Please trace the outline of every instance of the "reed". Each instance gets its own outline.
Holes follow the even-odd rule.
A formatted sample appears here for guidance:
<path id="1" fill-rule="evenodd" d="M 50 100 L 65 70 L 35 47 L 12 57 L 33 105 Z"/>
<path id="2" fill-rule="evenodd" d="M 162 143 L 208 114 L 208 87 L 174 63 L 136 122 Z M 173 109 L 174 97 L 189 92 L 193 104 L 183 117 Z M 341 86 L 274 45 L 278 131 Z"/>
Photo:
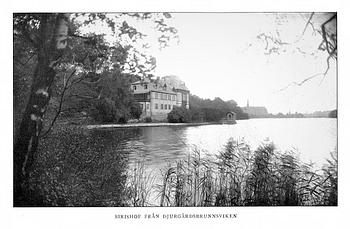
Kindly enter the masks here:
<path id="1" fill-rule="evenodd" d="M 321 171 L 314 170 L 312 164 L 307 164 L 300 161 L 295 152 L 291 151 L 283 152 L 278 152 L 272 143 L 264 143 L 253 152 L 248 144 L 243 141 L 237 141 L 230 139 L 219 154 L 215 157 L 205 156 L 202 151 L 195 147 L 186 160 L 180 160 L 163 171 L 162 182 L 157 188 L 160 206 L 276 206 L 330 205 L 337 205 L 337 156 L 333 153 Z"/>
<path id="2" fill-rule="evenodd" d="M 150 206 L 150 198 L 152 190 L 153 190 L 156 176 L 153 172 L 147 172 L 146 167 L 144 161 L 140 161 L 135 164 L 133 169 L 129 173 L 128 178 L 126 182 L 127 205 L 131 206 L 138 207 Z"/>

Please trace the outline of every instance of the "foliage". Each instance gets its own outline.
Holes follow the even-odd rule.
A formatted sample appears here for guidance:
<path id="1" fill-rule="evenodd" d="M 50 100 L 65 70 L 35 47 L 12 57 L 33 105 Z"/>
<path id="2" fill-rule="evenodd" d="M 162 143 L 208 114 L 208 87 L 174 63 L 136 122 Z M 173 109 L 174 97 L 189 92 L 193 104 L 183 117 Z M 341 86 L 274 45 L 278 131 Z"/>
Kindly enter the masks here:
<path id="1" fill-rule="evenodd" d="M 152 122 L 152 118 L 150 117 L 145 117 L 144 121 L 147 123 L 151 123 Z"/>
<path id="2" fill-rule="evenodd" d="M 192 115 L 192 121 L 201 121 L 214 122 L 219 121 L 224 118 L 227 112 L 232 112 L 232 111 L 236 113 L 236 117 L 238 120 L 243 119 L 248 119 L 249 117 L 247 113 L 244 113 L 234 100 L 226 101 L 226 102 L 221 99 L 217 97 L 213 100 L 207 99 L 202 99 L 199 97 L 194 95 L 190 95 L 190 108 Z"/>
<path id="3" fill-rule="evenodd" d="M 29 96 L 30 92 L 30 85 L 31 85 L 36 62 L 37 62 L 35 54 L 32 47 L 31 47 L 21 39 L 14 39 L 13 52 L 14 52 L 13 57 L 13 104 L 14 126 L 15 134 L 19 126 L 22 115 L 25 109 L 25 106 L 28 101 Z"/>
<path id="4" fill-rule="evenodd" d="M 173 123 L 194 122 L 217 122 L 221 120 L 226 116 L 227 112 L 235 112 L 237 119 L 249 119 L 248 114 L 244 113 L 240 107 L 238 107 L 236 102 L 232 100 L 226 102 L 221 99 L 217 97 L 213 100 L 206 99 L 202 99 L 199 97 L 194 95 L 190 95 L 190 110 L 183 107 L 175 107 L 168 115 L 168 121 Z"/>
<path id="5" fill-rule="evenodd" d="M 180 107 L 174 106 L 173 110 L 170 112 L 169 112 L 167 116 L 168 122 L 173 123 L 186 123 L 191 122 L 191 115 L 189 110 L 182 106 Z"/>
<path id="6" fill-rule="evenodd" d="M 119 120 L 116 116 L 116 108 L 114 103 L 113 100 L 109 99 L 110 98 L 106 98 L 104 99 L 100 99 L 95 102 L 95 105 L 94 103 L 90 112 L 94 120 L 100 123 L 111 123 L 117 120 L 118 122 Z"/>
<path id="7" fill-rule="evenodd" d="M 127 153 L 120 146 L 122 140 L 117 133 L 104 130 L 88 131 L 78 127 L 68 129 L 64 128 L 59 130 L 55 129 L 47 138 L 43 139 L 38 152 L 34 168 L 30 176 L 28 192 L 31 199 L 29 206 L 149 206 L 154 204 L 153 199 L 156 195 L 159 206 L 268 206 L 337 205 L 337 155 L 333 153 L 321 172 L 315 172 L 311 165 L 300 162 L 293 152 L 277 152 L 272 143 L 264 143 L 257 150 L 253 151 L 248 144 L 242 141 L 238 142 L 230 139 L 217 156 L 204 156 L 202 151 L 195 147 L 187 159 L 178 161 L 174 164 L 169 164 L 158 177 L 158 172 L 146 170 L 144 162 L 136 163 L 134 168 L 128 169 L 129 163 Z"/>
<path id="8" fill-rule="evenodd" d="M 167 25 L 166 20 L 172 16 L 166 13 L 162 14 L 155 13 L 135 14 L 78 13 L 74 14 L 52 13 L 43 13 L 29 14 L 15 13 L 13 17 L 14 55 L 14 81 L 16 85 L 14 89 L 15 132 L 14 159 L 14 175 L 15 181 L 14 190 L 15 202 L 25 202 L 27 197 L 24 195 L 23 184 L 27 179 L 33 163 L 33 159 L 42 136 L 46 136 L 63 113 L 65 118 L 78 117 L 77 113 L 85 114 L 92 110 L 91 115 L 104 122 L 116 121 L 125 123 L 130 117 L 138 118 L 140 110 L 130 96 L 128 85 L 122 80 L 121 86 L 116 85 L 118 78 L 125 76 L 133 76 L 144 77 L 156 68 L 156 60 L 145 52 L 148 46 L 141 40 L 146 36 L 129 24 L 128 18 L 136 18 L 140 20 L 149 20 L 153 26 L 153 30 L 158 31 L 160 47 L 165 47 L 172 38 L 176 37 L 176 29 Z M 111 35 L 116 39 L 107 42 L 106 35 L 97 30 L 93 32 L 84 29 L 95 26 L 99 23 L 111 30 Z M 21 129 L 17 126 L 21 119 Z M 45 134 L 40 133 L 46 128 Z"/>
<path id="9" fill-rule="evenodd" d="M 120 137 L 107 131 L 87 131 L 79 127 L 63 128 L 59 130 L 55 129 L 47 138 L 43 139 L 38 150 L 37 157 L 34 168 L 30 176 L 28 192 L 30 192 L 31 202 L 30 206 L 123 206 L 126 201 L 126 197 L 125 187 L 127 175 L 127 155 L 119 148 L 120 141 Z M 102 145 L 105 150 L 100 150 Z"/>
<path id="10" fill-rule="evenodd" d="M 49 131 L 56 121 L 63 118 L 68 120 L 83 112 L 98 118 L 96 120 L 112 121 L 127 120 L 131 118 L 139 119 L 141 110 L 137 103 L 128 101 L 117 101 L 114 109 L 110 104 L 109 108 L 117 112 L 115 119 L 108 117 L 102 118 L 103 114 L 98 115 L 90 110 L 96 111 L 94 105 L 103 106 L 108 110 L 107 100 L 111 99 L 115 101 L 120 98 L 112 98 L 106 95 L 102 98 L 98 96 L 101 88 L 105 91 L 113 88 L 109 86 L 105 76 L 113 73 L 115 78 L 108 81 L 115 81 L 114 85 L 121 82 L 116 79 L 123 77 L 125 81 L 132 81 L 148 75 L 156 66 L 155 58 L 146 54 L 146 50 L 150 46 L 144 39 L 145 35 L 133 26 L 135 20 L 149 22 L 148 26 L 153 28 L 159 38 L 160 47 L 166 47 L 171 40 L 178 39 L 177 30 L 166 23 L 171 16 L 167 13 L 137 13 L 133 14 L 123 13 L 114 14 L 96 13 L 77 13 L 70 16 L 68 46 L 56 67 L 57 75 L 51 88 L 52 92 L 50 104 L 44 117 L 44 126 Z M 38 52 L 37 45 L 39 41 L 41 24 L 44 14 L 14 14 L 13 20 L 14 28 L 14 113 L 15 134 L 22 117 L 31 86 L 33 73 L 37 63 L 37 56 Z M 91 32 L 96 24 L 105 25 L 114 39 L 107 41 L 106 34 L 102 34 L 97 31 Z M 124 83 L 122 91 L 126 92 L 128 85 Z M 50 16 L 55 14 L 46 14 Z"/>
<path id="11" fill-rule="evenodd" d="M 331 118 L 337 118 L 337 110 L 333 110 L 330 112 L 329 113 L 328 117 Z"/>

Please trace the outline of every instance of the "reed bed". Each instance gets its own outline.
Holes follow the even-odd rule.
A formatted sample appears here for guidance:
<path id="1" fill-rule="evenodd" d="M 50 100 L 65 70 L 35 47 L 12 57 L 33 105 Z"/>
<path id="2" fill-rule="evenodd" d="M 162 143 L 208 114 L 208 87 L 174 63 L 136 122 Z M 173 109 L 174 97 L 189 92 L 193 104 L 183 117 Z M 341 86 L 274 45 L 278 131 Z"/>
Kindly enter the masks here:
<path id="1" fill-rule="evenodd" d="M 294 151 L 278 152 L 272 143 L 264 143 L 253 152 L 247 143 L 230 139 L 219 154 L 215 156 L 203 155 L 202 151 L 194 147 L 188 158 L 169 165 L 161 172 L 161 181 L 144 191 L 147 193 L 156 192 L 159 206 L 175 206 L 179 207 L 194 206 L 298 206 L 337 205 L 337 157 L 336 152 L 331 153 L 331 156 L 321 170 L 314 169 L 313 165 L 301 162 Z M 136 195 L 142 200 L 133 206 L 147 206 L 147 199 L 147 195 Z M 139 185 L 141 189 L 148 179 L 143 173 L 143 179 Z"/>
<path id="2" fill-rule="evenodd" d="M 128 175 L 128 178 L 126 182 L 126 193 L 127 197 L 126 198 L 127 202 L 126 205 L 129 206 L 140 207 L 153 205 L 149 201 L 153 190 L 156 177 L 154 172 L 147 172 L 146 167 L 144 161 L 141 161 L 136 163 L 131 171 Z"/>

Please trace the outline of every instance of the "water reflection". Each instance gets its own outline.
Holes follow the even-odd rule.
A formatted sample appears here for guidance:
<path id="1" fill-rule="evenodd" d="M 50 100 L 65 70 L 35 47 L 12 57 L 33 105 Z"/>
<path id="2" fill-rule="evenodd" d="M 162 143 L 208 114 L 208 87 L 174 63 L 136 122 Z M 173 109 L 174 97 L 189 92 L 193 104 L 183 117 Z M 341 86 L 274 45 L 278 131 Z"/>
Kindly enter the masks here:
<path id="1" fill-rule="evenodd" d="M 248 143 L 254 149 L 258 147 L 264 140 L 268 139 L 276 144 L 278 149 L 283 151 L 288 150 L 295 150 L 299 152 L 301 159 L 307 162 L 312 161 L 318 164 L 323 164 L 331 151 L 335 150 L 337 139 L 336 119 L 320 118 L 318 119 L 261 119 L 241 120 L 235 125 L 215 125 L 184 127 L 148 127 L 121 129 L 95 130 L 95 131 L 112 133 L 120 138 L 119 148 L 128 154 L 130 163 L 134 163 L 137 161 L 144 161 L 147 166 L 156 169 L 161 168 L 179 159 L 183 159 L 191 150 L 191 148 L 196 147 L 210 154 L 217 154 L 230 137 L 237 140 L 242 139 Z M 105 145 L 112 144 L 108 141 L 103 141 Z"/>
<path id="2" fill-rule="evenodd" d="M 173 162 L 183 157 L 186 153 L 187 149 L 186 140 L 186 128 L 162 127 L 144 127 L 139 129 L 139 136 L 132 139 L 126 139 L 126 146 L 129 150 L 130 154 L 129 158 L 131 162 L 141 161 L 140 160 L 144 161 L 147 166 L 151 166 L 155 168 L 161 168 L 162 165 Z M 123 131 L 127 132 L 130 130 L 125 130 Z"/>
<path id="3" fill-rule="evenodd" d="M 337 142 L 337 128 L 335 119 L 328 119 L 256 119 L 240 121 L 235 125 L 214 125 L 186 127 L 182 126 L 126 128 L 124 129 L 99 129 L 91 130 L 86 132 L 87 140 L 81 141 L 80 149 L 85 143 L 90 151 L 100 155 L 104 159 L 99 161 L 104 163 L 94 166 L 103 170 L 103 174 L 120 174 L 116 177 L 121 177 L 128 171 L 129 177 L 138 162 L 144 163 L 146 173 L 152 172 L 158 176 L 155 180 L 156 185 L 161 183 L 161 177 L 159 171 L 181 159 L 186 159 L 189 152 L 195 147 L 200 149 L 202 153 L 207 153 L 213 155 L 217 154 L 231 137 L 237 140 L 241 139 L 247 142 L 254 151 L 266 138 L 275 143 L 277 149 L 284 151 L 293 149 L 299 151 L 301 160 L 305 162 L 314 161 L 319 167 L 323 164 L 331 151 L 335 150 Z M 113 180 L 119 180 L 117 184 L 109 183 L 104 189 L 108 192 L 119 189 L 125 181 L 114 177 Z M 150 204 L 157 204 L 159 201 L 155 192 L 150 193 Z M 119 163 L 113 164 L 114 157 Z M 126 190 L 118 190 L 121 193 Z"/>

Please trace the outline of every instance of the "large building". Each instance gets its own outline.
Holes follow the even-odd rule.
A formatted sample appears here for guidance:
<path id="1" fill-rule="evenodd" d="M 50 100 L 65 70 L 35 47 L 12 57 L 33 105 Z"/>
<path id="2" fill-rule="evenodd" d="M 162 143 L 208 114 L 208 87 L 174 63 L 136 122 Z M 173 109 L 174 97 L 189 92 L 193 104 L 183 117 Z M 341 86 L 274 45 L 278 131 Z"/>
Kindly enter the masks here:
<path id="1" fill-rule="evenodd" d="M 141 118 L 149 117 L 153 120 L 167 120 L 167 114 L 176 106 L 183 106 L 189 109 L 189 90 L 181 80 L 176 76 L 165 76 L 165 77 L 154 79 L 145 78 L 145 79 L 135 82 L 131 85 L 134 95 L 135 99 L 141 104 L 142 109 L 142 113 Z"/>
<path id="2" fill-rule="evenodd" d="M 247 102 L 247 106 L 242 108 L 243 112 L 247 113 L 248 114 L 250 118 L 261 118 L 266 117 L 268 116 L 268 112 L 266 108 L 261 106 L 250 106 L 249 103 L 249 99 Z"/>

